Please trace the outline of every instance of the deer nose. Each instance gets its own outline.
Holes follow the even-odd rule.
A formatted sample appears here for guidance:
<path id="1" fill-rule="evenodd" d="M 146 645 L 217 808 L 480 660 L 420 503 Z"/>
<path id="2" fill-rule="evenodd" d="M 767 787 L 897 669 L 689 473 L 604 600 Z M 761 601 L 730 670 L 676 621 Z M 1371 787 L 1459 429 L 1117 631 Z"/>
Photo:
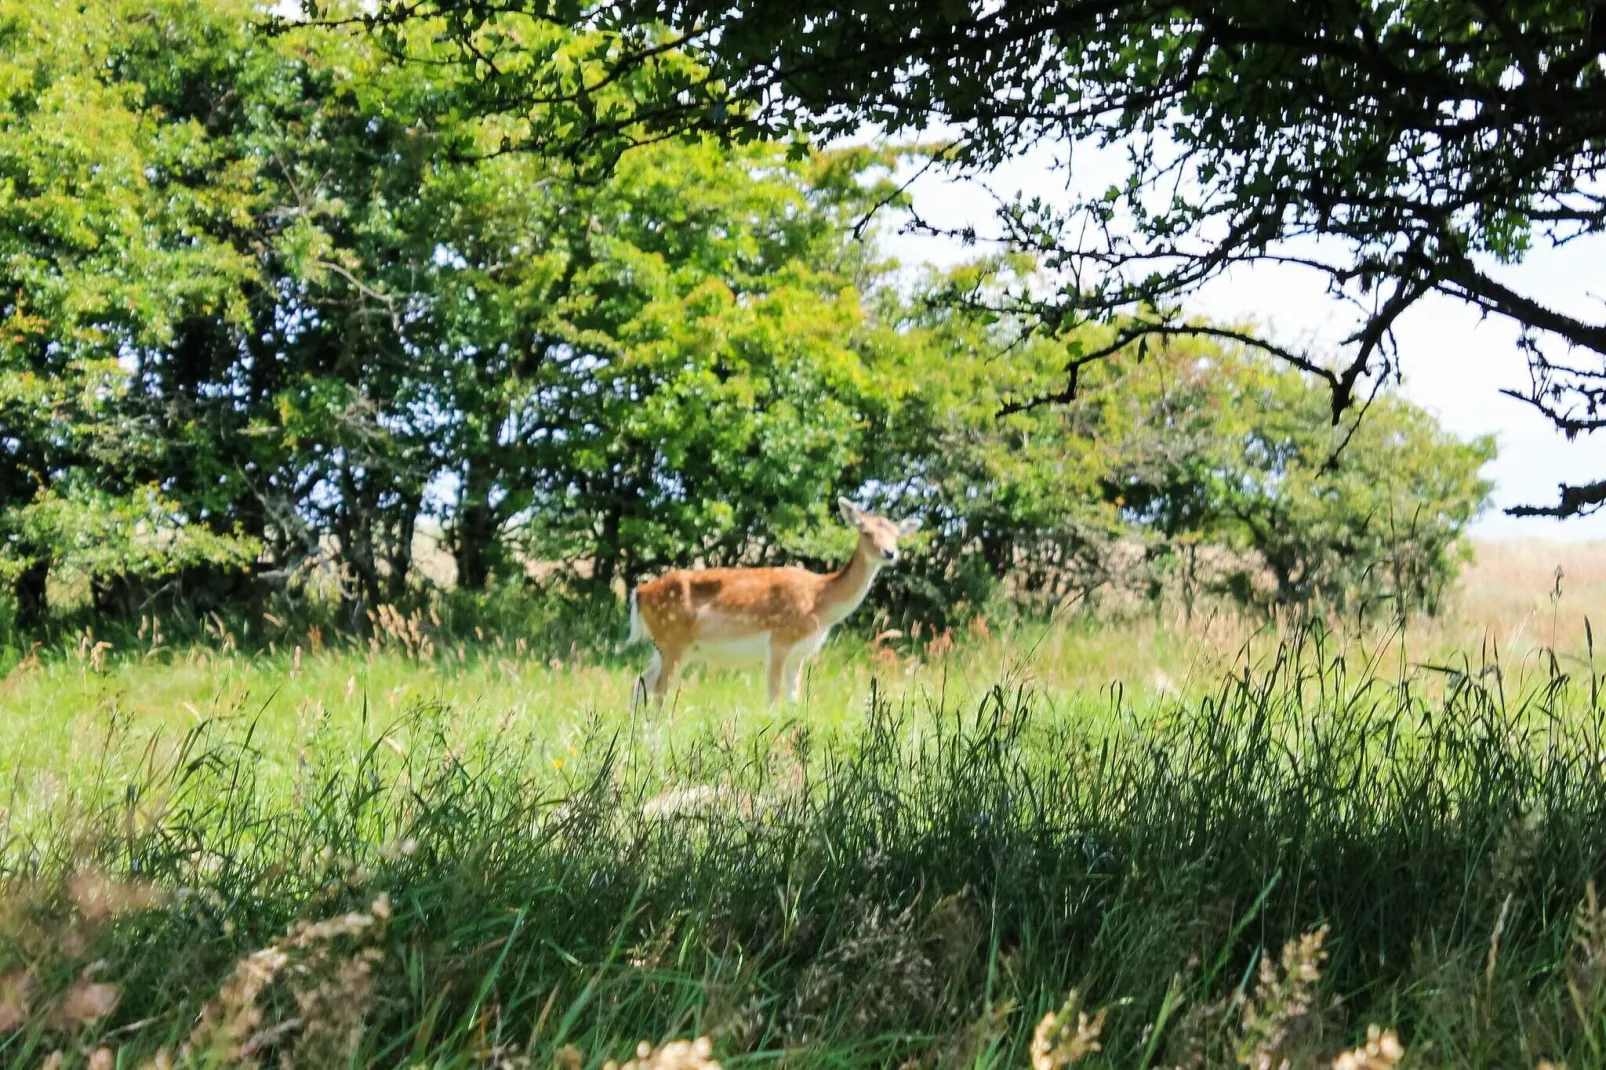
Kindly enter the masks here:
<path id="1" fill-rule="evenodd" d="M 893 549 L 883 549 L 881 553 L 884 560 L 891 563 L 897 559 L 897 551 Z"/>

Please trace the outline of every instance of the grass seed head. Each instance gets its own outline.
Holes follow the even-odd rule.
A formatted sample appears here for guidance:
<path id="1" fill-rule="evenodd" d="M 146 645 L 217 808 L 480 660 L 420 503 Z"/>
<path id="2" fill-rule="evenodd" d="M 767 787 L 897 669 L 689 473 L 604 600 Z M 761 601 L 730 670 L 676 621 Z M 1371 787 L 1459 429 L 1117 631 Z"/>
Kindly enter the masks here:
<path id="1" fill-rule="evenodd" d="M 707 1035 L 693 1040 L 677 1040 L 668 1042 L 656 1048 L 646 1041 L 639 1042 L 634 1058 L 621 1065 L 611 1059 L 605 1063 L 604 1070 L 721 1070 L 721 1064 L 712 1058 L 712 1041 Z"/>
<path id="2" fill-rule="evenodd" d="M 1029 1049 L 1032 1070 L 1061 1070 L 1100 1050 L 1100 1037 L 1108 1008 L 1100 1008 L 1091 1019 L 1080 1007 L 1080 993 L 1073 990 L 1059 1011 L 1046 1014 L 1035 1028 Z"/>
<path id="3" fill-rule="evenodd" d="M 1324 926 L 1284 945 L 1279 967 L 1273 964 L 1269 956 L 1263 955 L 1254 996 L 1244 1002 L 1240 1014 L 1240 1039 L 1238 1045 L 1238 1058 L 1241 1064 L 1260 1070 L 1273 1070 L 1291 1063 L 1291 1054 L 1309 1034 L 1318 1031 L 1320 1023 L 1315 1012 L 1316 987 L 1326 955 L 1323 945 L 1329 929 Z"/>
<path id="4" fill-rule="evenodd" d="M 121 997 L 120 987 L 116 984 L 80 979 L 69 988 L 63 998 L 56 1015 L 58 1022 L 64 1025 L 88 1025 L 107 1017 L 116 1009 Z"/>
<path id="5" fill-rule="evenodd" d="M 126 914 L 155 908 L 163 902 L 164 897 L 150 882 L 119 880 L 97 870 L 81 869 L 74 873 L 68 883 L 68 894 L 84 920 L 91 923 Z"/>
<path id="6" fill-rule="evenodd" d="M 30 970 L 16 969 L 0 975 L 0 1034 L 9 1033 L 21 1027 L 28 1019 L 37 982 Z"/>
<path id="7" fill-rule="evenodd" d="M 1367 1041 L 1363 1046 L 1341 1053 L 1332 1064 L 1333 1070 L 1390 1070 L 1404 1057 L 1404 1048 L 1393 1029 L 1385 1030 L 1374 1024 L 1369 1026 Z"/>

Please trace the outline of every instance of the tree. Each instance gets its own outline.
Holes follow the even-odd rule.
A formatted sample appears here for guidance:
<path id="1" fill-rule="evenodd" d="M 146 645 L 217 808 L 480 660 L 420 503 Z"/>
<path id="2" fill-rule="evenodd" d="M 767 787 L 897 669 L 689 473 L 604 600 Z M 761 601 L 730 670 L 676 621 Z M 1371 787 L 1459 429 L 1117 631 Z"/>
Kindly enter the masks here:
<path id="1" fill-rule="evenodd" d="M 10 570 L 25 624 L 37 624 L 50 570 L 90 569 L 98 601 L 140 604 L 181 579 L 224 597 L 246 594 L 253 574 L 290 569 L 334 541 L 362 599 L 392 598 L 405 582 L 414 523 L 429 471 L 420 461 L 425 431 L 396 417 L 416 396 L 403 328 L 413 295 L 397 283 L 431 250 L 428 227 L 397 228 L 390 218 L 453 143 L 451 127 L 421 131 L 397 117 L 437 82 L 413 71 L 384 71 L 383 57 L 362 42 L 329 42 L 316 54 L 290 38 L 263 45 L 252 29 L 249 3 L 118 0 L 94 5 L 9 5 L 0 22 L 9 38 L 0 141 L 6 255 L 0 273 L 8 332 L 0 341 L 0 399 L 8 432 L 0 488 Z M 106 553 L 106 539 L 120 540 L 127 552 Z"/>
<path id="2" fill-rule="evenodd" d="M 629 147 L 691 130 L 754 138 L 787 131 L 827 138 L 875 127 L 889 133 L 939 127 L 952 137 L 934 159 L 958 169 L 985 169 L 1046 139 L 1089 140 L 1131 148 L 1126 181 L 1082 201 L 1010 203 L 999 211 L 999 238 L 1038 255 L 1062 283 L 1056 294 L 1017 292 L 1004 302 L 1062 338 L 1089 322 L 1122 325 L 1106 346 L 1074 355 L 1070 381 L 1042 397 L 1073 397 L 1078 369 L 1139 339 L 1224 331 L 1184 320 L 1179 300 L 1234 266 L 1263 262 L 1296 263 L 1316 272 L 1359 313 L 1339 367 L 1242 332 L 1229 337 L 1264 347 L 1329 386 L 1333 420 L 1398 370 L 1391 331 L 1399 316 L 1430 293 L 1446 294 L 1520 326 L 1532 387 L 1517 393 L 1569 437 L 1606 427 L 1606 321 L 1567 314 L 1505 283 L 1496 268 L 1533 250 L 1606 231 L 1606 202 L 1595 179 L 1606 161 L 1606 20 L 1595 3 L 1374 0 L 1179 2 L 1076 0 L 1069 2 L 830 4 L 748 0 L 735 4 L 556 3 L 551 0 L 388 0 L 362 16 L 327 16 L 325 24 L 364 23 L 388 34 L 414 20 L 439 22 L 475 79 L 474 109 L 522 121 L 504 147 L 567 151 L 607 162 Z M 1562 489 L 1557 504 L 1512 511 L 1571 516 L 1606 505 L 1606 478 Z M 577 36 L 560 42 L 551 26 L 568 26 Z"/>
<path id="3" fill-rule="evenodd" d="M 658 147 L 625 159 L 612 181 L 562 212 L 583 222 L 583 269 L 554 308 L 553 335 L 559 346 L 531 383 L 543 424 L 529 442 L 528 525 L 534 553 L 564 560 L 587 559 L 599 584 L 695 560 L 720 565 L 771 559 L 785 546 L 808 551 L 811 531 L 826 522 L 834 496 L 863 482 L 864 430 L 890 402 L 865 370 L 862 353 L 877 333 L 861 303 L 856 277 L 872 270 L 842 220 L 883 190 L 863 180 L 883 162 L 877 154 L 854 152 L 789 162 L 775 147 L 755 147 L 733 155 L 708 144 Z"/>
<path id="4" fill-rule="evenodd" d="M 197 610 L 254 597 L 313 563 L 334 563 L 351 616 L 409 593 L 415 528 L 425 518 L 442 524 L 463 587 L 478 588 L 526 552 L 588 558 L 604 579 L 689 556 L 760 553 L 769 534 L 802 531 L 856 459 L 856 430 L 880 404 L 865 393 L 855 348 L 869 330 L 856 290 L 868 253 L 846 237 L 845 221 L 888 192 L 871 178 L 887 161 L 868 151 L 789 159 L 778 146 L 669 145 L 635 158 L 608 182 L 582 182 L 574 165 L 526 156 L 464 163 L 496 142 L 480 124 L 449 118 L 464 89 L 453 68 L 395 64 L 365 36 L 257 35 L 244 0 L 121 0 L 88 6 L 10 5 L 0 118 L 1 300 L 7 332 L 0 345 L 0 567 L 31 629 L 42 621 L 48 577 L 87 574 L 101 611 L 134 612 L 160 597 Z"/>
<path id="5" fill-rule="evenodd" d="M 888 474 L 871 500 L 885 513 L 920 515 L 924 532 L 905 563 L 879 586 L 898 612 L 945 628 L 1006 592 L 1009 599 L 1034 610 L 1049 610 L 1068 596 L 1087 593 L 1114 579 L 1117 543 L 1135 533 L 1104 489 L 1113 442 L 1125 434 L 1106 403 L 1117 394 L 1090 395 L 1077 404 L 998 415 L 1005 399 L 1051 381 L 1065 362 L 1065 345 L 1025 333 L 1016 319 L 990 316 L 929 298 L 930 293 L 957 282 L 970 286 L 993 284 L 1014 265 L 978 263 L 920 287 L 908 300 L 885 292 L 878 315 L 896 329 L 892 340 L 874 351 L 871 367 L 877 377 L 896 384 L 897 403 L 871 437 L 881 456 L 876 466 Z"/>
<path id="6" fill-rule="evenodd" d="M 1463 558 L 1465 528 L 1486 506 L 1491 487 L 1480 472 L 1495 453 L 1491 439 L 1463 441 L 1443 431 L 1429 414 L 1389 392 L 1379 395 L 1358 427 L 1332 427 L 1324 383 L 1246 346 L 1200 338 L 1167 339 L 1142 353 L 1123 351 L 1087 369 L 1077 398 L 997 416 L 1004 397 L 1035 391 L 1061 373 L 1068 352 L 1103 347 L 1121 328 L 1085 329 L 1067 342 L 1048 341 L 1013 319 L 919 299 L 892 310 L 902 347 L 888 353 L 913 383 L 890 420 L 885 467 L 904 476 L 884 490 L 890 509 L 921 511 L 931 534 L 892 593 L 922 619 L 944 620 L 1005 591 L 1012 600 L 1041 608 L 1109 586 L 1125 587 L 1152 601 L 1174 591 L 1187 606 L 1213 591 L 1255 607 L 1323 605 L 1349 611 L 1437 612 Z M 977 264 L 933 284 L 985 292 L 1016 284 L 1009 275 L 1028 264 Z"/>
<path id="7" fill-rule="evenodd" d="M 1211 586 L 1249 604 L 1321 605 L 1364 612 L 1386 606 L 1402 618 L 1410 612 L 1436 613 L 1465 556 L 1464 530 L 1487 505 L 1492 486 L 1480 473 L 1496 453 L 1491 437 L 1464 441 L 1443 431 L 1429 414 L 1392 393 L 1375 397 L 1365 418 L 1352 428 L 1333 428 L 1320 384 L 1241 345 L 1162 351 L 1122 377 L 1129 433 L 1115 444 L 1109 481 L 1128 518 L 1156 536 L 1152 557 L 1181 560 L 1185 598 Z M 1198 549 L 1209 546 L 1230 552 L 1208 575 L 1199 572 Z M 1270 579 L 1269 589 L 1258 583 L 1257 572 Z"/>
<path id="8" fill-rule="evenodd" d="M 898 197 L 895 152 L 681 138 L 613 158 L 569 160 L 500 150 L 529 131 L 473 117 L 485 87 L 452 63 L 394 63 L 387 47 L 447 58 L 453 43 L 426 22 L 408 22 L 381 39 L 304 27 L 270 38 L 254 32 L 248 0 L 108 0 L 94 5 L 0 6 L 0 390 L 0 572 L 30 629 L 45 618 L 47 580 L 82 577 L 103 614 L 243 605 L 295 584 L 311 564 L 333 564 L 348 620 L 418 594 L 413 539 L 421 523 L 439 524 L 465 589 L 516 578 L 529 559 L 567 562 L 599 589 L 674 565 L 797 561 L 824 567 L 845 551 L 826 505 L 846 491 L 926 514 L 932 539 L 877 595 L 924 619 L 1000 589 L 1039 605 L 1108 580 L 1135 544 L 1158 569 L 1189 545 L 1219 546 L 1279 571 L 1286 601 L 1347 598 L 1385 558 L 1430 589 L 1479 486 L 1466 451 L 1400 409 L 1401 455 L 1357 431 L 1350 447 L 1385 459 L 1344 484 L 1351 458 L 1320 464 L 1336 441 L 1307 377 L 1283 378 L 1213 341 L 1170 339 L 1145 361 L 1141 343 L 1084 372 L 1087 395 L 1055 408 L 1013 404 L 1055 390 L 1067 364 L 1108 346 L 1124 325 L 1046 333 L 1029 316 L 992 309 L 1030 284 L 1035 262 L 971 266 L 913 296 L 855 224 Z M 1406 515 L 1378 488 L 1425 457 L 1401 493 L 1433 504 L 1432 543 L 1356 518 Z M 594 71 L 600 35 L 548 26 L 522 40 L 576 71 Z M 596 105 L 620 116 L 661 89 L 656 64 L 610 84 Z M 1338 550 L 1310 563 L 1259 530 Z M 1264 440 L 1263 451 L 1239 455 L 1222 444 Z M 1288 427 L 1254 416 L 1261 407 L 1285 413 Z M 702 76 L 680 56 L 674 78 Z"/>
<path id="9" fill-rule="evenodd" d="M 0 576 L 10 582 L 23 626 L 36 626 L 44 613 L 46 582 L 53 566 L 75 570 L 102 590 L 120 574 L 162 580 L 187 567 L 214 563 L 237 567 L 254 556 L 259 545 L 227 519 L 215 524 L 180 506 L 160 477 L 183 451 L 138 406 L 142 354 L 177 343 L 194 317 L 235 324 L 241 315 L 237 289 L 251 271 L 245 258 L 205 234 L 204 216 L 244 211 L 242 190 L 228 182 L 215 184 L 207 201 L 171 196 L 166 180 L 174 171 L 207 167 L 206 154 L 184 123 L 153 129 L 132 86 L 103 76 L 120 46 L 116 13 L 110 6 L 74 13 L 9 2 L 0 11 L 0 202 Z"/>

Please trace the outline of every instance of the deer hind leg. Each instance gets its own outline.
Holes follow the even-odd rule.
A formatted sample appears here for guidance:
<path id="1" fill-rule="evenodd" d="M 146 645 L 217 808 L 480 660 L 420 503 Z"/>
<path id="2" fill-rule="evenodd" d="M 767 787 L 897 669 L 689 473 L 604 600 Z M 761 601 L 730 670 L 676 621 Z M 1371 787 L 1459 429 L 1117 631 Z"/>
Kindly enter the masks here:
<path id="1" fill-rule="evenodd" d="M 663 666 L 661 652 L 656 647 L 648 664 L 635 680 L 632 689 L 630 709 L 633 713 L 645 702 L 650 694 L 656 694 L 659 681 L 663 674 Z"/>
<path id="2" fill-rule="evenodd" d="M 636 680 L 632 695 L 632 711 L 650 696 L 655 706 L 661 706 L 669 689 L 676 681 L 681 661 L 681 650 L 671 647 L 660 646 L 655 648 L 651 661 Z"/>
<path id="3" fill-rule="evenodd" d="M 788 702 L 798 702 L 801 696 L 801 680 L 803 667 L 808 659 L 808 654 L 802 643 L 792 650 L 787 658 L 783 672 L 787 698 Z"/>
<path id="4" fill-rule="evenodd" d="M 684 651 L 681 647 L 666 646 L 659 649 L 659 672 L 651 690 L 657 705 L 661 707 L 669 691 L 678 681 L 679 670 L 682 664 Z"/>

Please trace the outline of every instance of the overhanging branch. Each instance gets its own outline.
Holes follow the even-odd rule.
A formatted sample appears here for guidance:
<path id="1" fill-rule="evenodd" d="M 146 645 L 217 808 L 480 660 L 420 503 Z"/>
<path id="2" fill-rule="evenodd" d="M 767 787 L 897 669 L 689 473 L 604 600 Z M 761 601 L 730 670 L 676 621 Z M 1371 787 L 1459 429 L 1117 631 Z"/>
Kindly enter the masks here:
<path id="1" fill-rule="evenodd" d="M 1519 517 L 1541 517 L 1568 518 L 1589 515 L 1599 510 L 1606 502 L 1606 479 L 1592 483 L 1580 485 L 1559 484 L 1559 502 L 1553 506 L 1515 506 L 1504 510 L 1509 515 Z"/>
<path id="2" fill-rule="evenodd" d="M 1192 336 L 1231 341 L 1265 351 L 1296 368 L 1320 378 L 1335 391 L 1340 389 L 1340 375 L 1308 358 L 1246 331 L 1205 325 L 1148 323 L 1128 326 L 1119 330 L 1114 340 L 1102 347 L 1078 356 L 1066 366 L 1068 380 L 1066 388 L 1056 392 L 1007 403 L 1000 409 L 1000 417 L 1052 404 L 1066 403 L 1075 399 L 1080 368 L 1113 355 L 1135 342 L 1150 336 L 1169 337 Z"/>

